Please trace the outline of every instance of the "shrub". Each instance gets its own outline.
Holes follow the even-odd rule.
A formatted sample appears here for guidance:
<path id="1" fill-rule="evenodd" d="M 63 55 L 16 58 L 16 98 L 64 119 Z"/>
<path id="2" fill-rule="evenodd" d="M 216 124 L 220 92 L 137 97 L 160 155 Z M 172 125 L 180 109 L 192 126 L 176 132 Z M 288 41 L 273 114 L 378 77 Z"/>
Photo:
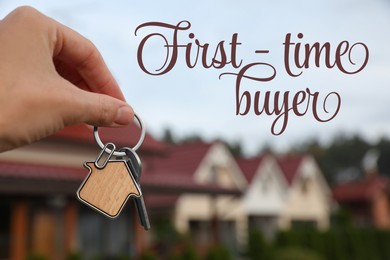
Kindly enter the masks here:
<path id="1" fill-rule="evenodd" d="M 319 254 L 312 250 L 296 247 L 289 247 L 285 248 L 282 248 L 275 252 L 275 254 L 273 259 L 276 260 L 324 260 L 324 258 L 319 255 Z"/>
<path id="2" fill-rule="evenodd" d="M 82 260 L 83 258 L 80 253 L 76 252 L 73 252 L 69 254 L 66 259 L 69 260 Z"/>
<path id="3" fill-rule="evenodd" d="M 152 251 L 148 250 L 143 252 L 142 253 L 139 258 L 139 260 L 154 260 L 158 259 L 154 252 Z"/>
<path id="4" fill-rule="evenodd" d="M 27 260 L 47 260 L 48 258 L 42 255 L 36 254 L 29 254 L 31 255 L 27 256 Z"/>
<path id="5" fill-rule="evenodd" d="M 219 245 L 217 246 L 211 247 L 206 255 L 205 259 L 208 260 L 228 260 L 232 259 L 231 255 L 229 251 L 225 246 Z"/>
<path id="6" fill-rule="evenodd" d="M 270 244 L 265 240 L 263 235 L 262 234 L 259 230 L 254 230 L 249 233 L 248 250 L 248 258 L 251 259 L 255 260 L 260 259 L 270 259 L 272 254 L 272 249 Z"/>

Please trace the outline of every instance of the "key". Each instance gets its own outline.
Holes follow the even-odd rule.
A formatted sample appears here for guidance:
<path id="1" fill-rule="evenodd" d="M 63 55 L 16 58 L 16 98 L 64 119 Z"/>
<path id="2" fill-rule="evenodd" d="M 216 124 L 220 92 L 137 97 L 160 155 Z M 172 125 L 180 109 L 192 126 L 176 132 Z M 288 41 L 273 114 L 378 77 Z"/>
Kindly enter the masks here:
<path id="1" fill-rule="evenodd" d="M 120 149 L 121 152 L 125 152 L 128 158 L 127 163 L 129 167 L 134 174 L 134 178 L 138 184 L 138 186 L 141 190 L 140 180 L 142 172 L 142 167 L 141 162 L 138 156 L 132 149 L 128 148 L 124 148 Z M 135 205 L 138 213 L 140 223 L 144 227 L 145 231 L 150 229 L 150 224 L 144 200 L 142 195 L 139 197 L 134 198 Z"/>
<path id="2" fill-rule="evenodd" d="M 127 153 L 128 160 L 127 162 L 129 167 L 134 173 L 135 180 L 137 181 L 139 188 L 140 186 L 140 179 L 142 171 L 142 168 L 140 160 L 138 156 L 133 150 L 129 149 L 125 149 L 126 155 Z M 149 230 L 150 228 L 150 224 L 146 208 L 144 201 L 143 196 L 141 196 L 134 200 L 137 210 L 139 217 L 140 222 L 142 226 L 144 226 L 145 230 Z"/>

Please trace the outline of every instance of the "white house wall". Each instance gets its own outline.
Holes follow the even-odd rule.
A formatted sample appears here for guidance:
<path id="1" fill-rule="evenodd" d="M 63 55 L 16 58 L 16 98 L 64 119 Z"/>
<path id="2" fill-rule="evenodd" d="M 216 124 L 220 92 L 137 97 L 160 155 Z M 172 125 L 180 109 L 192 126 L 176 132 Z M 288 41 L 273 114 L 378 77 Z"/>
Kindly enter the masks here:
<path id="1" fill-rule="evenodd" d="M 209 220 L 216 214 L 220 220 L 233 220 L 244 214 L 242 214 L 242 210 L 241 203 L 240 199 L 228 195 L 213 197 L 210 195 L 186 194 L 181 196 L 177 202 L 176 211 L 176 226 L 180 232 L 187 232 L 189 227 L 188 226 L 188 220 Z"/>
<path id="2" fill-rule="evenodd" d="M 247 237 L 247 219 L 242 206 L 241 199 L 233 196 L 225 195 L 214 198 L 210 195 L 184 194 L 177 200 L 175 215 L 175 228 L 181 233 L 187 233 L 189 230 L 189 220 L 198 220 L 210 221 L 215 215 L 221 221 L 234 221 L 237 237 L 237 241 L 240 242 L 246 241 Z"/>
<path id="3" fill-rule="evenodd" d="M 279 168 L 275 160 L 271 157 L 265 157 L 259 166 L 253 179 L 243 199 L 243 204 L 247 215 L 258 216 L 279 216 L 285 206 L 286 195 L 287 191 L 287 183 L 283 178 Z"/>
<path id="4" fill-rule="evenodd" d="M 297 220 L 298 221 L 315 221 L 320 229 L 326 229 L 329 225 L 329 219 L 330 207 L 328 195 L 328 189 L 313 159 L 304 159 L 298 170 L 297 175 L 290 189 L 290 193 L 286 205 L 285 210 L 281 216 L 280 223 L 281 228 L 289 228 L 291 225 L 291 221 Z M 305 193 L 302 188 L 304 178 L 310 178 L 310 183 Z"/>

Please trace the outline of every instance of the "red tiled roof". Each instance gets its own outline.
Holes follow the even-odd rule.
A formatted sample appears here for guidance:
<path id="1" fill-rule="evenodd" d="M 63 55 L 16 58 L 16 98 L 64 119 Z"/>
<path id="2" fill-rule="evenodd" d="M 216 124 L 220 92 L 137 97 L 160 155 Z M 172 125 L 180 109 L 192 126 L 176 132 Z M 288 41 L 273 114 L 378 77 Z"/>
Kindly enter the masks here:
<path id="1" fill-rule="evenodd" d="M 27 163 L 21 163 L 1 161 L 0 164 L 0 179 L 11 179 L 49 181 L 63 181 L 82 182 L 82 181 L 88 173 L 88 169 L 83 168 L 80 164 L 80 168 L 47 165 L 43 165 Z M 165 175 L 164 172 L 158 172 L 158 174 L 142 174 L 141 180 L 141 184 L 144 189 L 153 192 L 157 192 L 161 191 L 167 193 L 176 194 L 184 192 L 189 192 L 219 194 L 235 194 L 239 195 L 240 191 L 233 189 L 225 189 L 213 184 L 200 184 L 194 183 L 191 176 L 179 175 Z"/>
<path id="2" fill-rule="evenodd" d="M 252 159 L 238 158 L 236 160 L 237 162 L 242 171 L 248 182 L 251 182 L 253 179 L 260 165 L 264 158 L 263 156 L 258 156 L 260 157 L 250 158 Z"/>
<path id="3" fill-rule="evenodd" d="M 145 156 L 142 160 L 143 169 L 142 178 L 142 183 L 146 183 L 157 190 L 162 189 L 159 187 L 166 187 L 168 186 L 176 190 L 180 190 L 183 192 L 201 192 L 219 194 L 240 194 L 239 189 L 233 189 L 223 188 L 215 184 L 196 183 L 193 177 L 194 174 L 209 150 L 213 143 L 195 142 L 172 147 L 167 151 L 166 155 L 157 157 Z M 170 192 L 163 188 L 162 188 L 164 192 Z"/>
<path id="4" fill-rule="evenodd" d="M 145 157 L 145 171 L 149 174 L 153 174 L 158 173 L 164 176 L 164 175 L 160 173 L 171 174 L 176 174 L 184 176 L 189 176 L 191 180 L 193 175 L 203 159 L 212 145 L 212 143 L 208 143 L 196 142 L 197 143 L 192 143 L 175 146 L 171 147 L 167 152 L 167 156 L 156 157 L 150 158 Z"/>
<path id="5" fill-rule="evenodd" d="M 55 180 L 59 181 L 64 180 L 72 181 L 77 180 L 83 180 L 87 174 L 89 172 L 80 166 L 80 168 L 58 166 L 44 165 L 26 163 L 6 162 L 2 161 L 0 164 L 0 178 L 21 178 L 28 179 L 51 180 Z"/>
<path id="6" fill-rule="evenodd" d="M 295 177 L 296 177 L 297 171 L 302 161 L 303 157 L 304 156 L 295 155 L 293 156 L 289 156 L 278 158 L 277 159 L 278 164 L 282 171 L 289 185 L 291 185 Z"/>
<path id="7" fill-rule="evenodd" d="M 382 176 L 378 176 L 367 179 L 356 181 L 348 183 L 338 185 L 333 188 L 333 197 L 336 201 L 340 203 L 369 201 L 379 192 L 383 191 L 388 192 L 389 186 L 390 183 L 388 179 Z"/>
<path id="8" fill-rule="evenodd" d="M 125 147 L 131 147 L 135 145 L 140 135 L 140 131 L 139 127 L 135 123 L 125 127 L 114 128 L 104 127 L 99 128 L 99 135 L 103 143 L 108 142 L 113 142 L 118 148 Z M 69 126 L 48 138 L 59 140 L 72 141 L 82 143 L 92 144 L 96 144 L 93 135 L 93 129 L 88 127 L 87 125 L 77 125 L 73 126 Z M 145 151 L 160 152 L 164 150 L 165 146 L 163 143 L 156 140 L 150 135 L 147 133 L 144 141 L 139 150 Z"/>

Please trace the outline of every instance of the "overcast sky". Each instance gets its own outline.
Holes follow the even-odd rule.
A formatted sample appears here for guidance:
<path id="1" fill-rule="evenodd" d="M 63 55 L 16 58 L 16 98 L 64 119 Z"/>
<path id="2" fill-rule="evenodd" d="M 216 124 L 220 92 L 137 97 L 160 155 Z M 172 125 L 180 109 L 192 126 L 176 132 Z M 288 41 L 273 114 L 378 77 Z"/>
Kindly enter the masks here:
<path id="1" fill-rule="evenodd" d="M 383 136 L 390 137 L 389 97 L 390 67 L 390 1 L 379 0 L 259 1 L 204 1 L 86 1 L 78 0 L 56 1 L 29 1 L 1 0 L 0 5 L 0 14 L 2 18 L 17 6 L 30 5 L 79 32 L 94 42 L 102 54 L 130 104 L 143 118 L 150 132 L 157 137 L 169 126 L 178 137 L 194 133 L 200 134 L 209 140 L 220 137 L 225 139 L 242 141 L 247 151 L 253 153 L 266 143 L 280 149 L 286 149 L 309 138 L 317 137 L 324 143 L 338 133 L 352 134 L 357 133 L 373 141 Z M 137 62 L 137 49 L 142 38 L 153 32 L 168 33 L 154 28 L 141 29 L 135 37 L 135 28 L 142 23 L 154 21 L 176 24 L 183 19 L 191 22 L 191 29 L 181 33 L 179 39 L 181 44 L 194 43 L 187 35 L 192 32 L 202 44 L 209 43 L 211 51 L 222 40 L 229 44 L 234 33 L 238 33 L 237 57 L 243 60 L 242 66 L 254 62 L 266 62 L 272 64 L 278 73 L 272 82 L 243 81 L 241 89 L 250 91 L 253 96 L 256 91 L 271 91 L 271 96 L 277 91 L 283 93 L 289 90 L 291 95 L 308 88 L 313 92 L 318 91 L 323 99 L 329 92 L 337 92 L 342 99 L 339 114 L 330 122 L 318 123 L 310 111 L 304 117 L 297 117 L 290 111 L 288 124 L 283 134 L 274 137 L 271 132 L 271 126 L 276 116 L 254 115 L 252 105 L 250 114 L 236 117 L 236 84 L 234 76 L 225 76 L 219 79 L 219 74 L 223 72 L 239 72 L 229 65 L 221 69 L 204 69 L 199 61 L 195 68 L 189 69 L 186 65 L 183 51 L 179 52 L 177 63 L 169 73 L 159 76 L 151 76 L 141 70 Z M 330 42 L 332 59 L 338 44 L 346 39 L 350 43 L 363 42 L 369 47 L 369 60 L 367 65 L 359 74 L 349 75 L 342 73 L 336 68 L 328 69 L 321 63 L 322 68 L 310 67 L 300 77 L 292 78 L 285 73 L 283 62 L 284 47 L 283 43 L 287 33 L 291 33 L 294 42 L 298 42 L 297 33 L 303 33 L 302 43 Z M 164 55 L 163 42 L 155 40 L 145 48 L 145 60 L 150 67 L 161 65 Z M 352 58 L 359 64 L 362 60 L 362 52 L 357 49 Z M 259 69 L 252 72 L 257 75 L 267 74 L 266 70 Z M 269 54 L 255 54 L 255 50 L 269 50 Z M 227 53 L 230 54 L 230 45 L 226 44 Z M 330 111 L 335 107 L 333 102 L 329 106 Z"/>

